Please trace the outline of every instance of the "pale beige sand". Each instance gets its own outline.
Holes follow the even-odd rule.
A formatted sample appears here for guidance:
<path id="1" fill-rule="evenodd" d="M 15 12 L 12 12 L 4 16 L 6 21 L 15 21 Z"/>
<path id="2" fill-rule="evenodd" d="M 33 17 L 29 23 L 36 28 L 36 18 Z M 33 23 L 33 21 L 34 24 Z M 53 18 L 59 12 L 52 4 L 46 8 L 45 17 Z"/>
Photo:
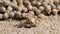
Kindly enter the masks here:
<path id="1" fill-rule="evenodd" d="M 40 22 L 40 24 L 36 27 L 26 28 L 22 27 L 18 28 L 14 26 L 17 25 L 20 23 L 20 22 L 16 20 L 9 21 L 9 20 L 4 21 L 0 21 L 0 34 L 60 34 L 60 16 L 58 16 L 57 20 L 52 20 L 52 21 L 49 19 L 48 19 L 44 21 L 44 20 Z"/>

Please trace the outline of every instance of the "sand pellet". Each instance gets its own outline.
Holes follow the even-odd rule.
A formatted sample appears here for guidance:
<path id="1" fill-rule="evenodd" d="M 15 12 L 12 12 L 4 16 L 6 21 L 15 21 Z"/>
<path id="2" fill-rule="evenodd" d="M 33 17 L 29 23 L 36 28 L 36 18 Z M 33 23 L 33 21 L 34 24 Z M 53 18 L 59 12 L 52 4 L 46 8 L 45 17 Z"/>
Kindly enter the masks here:
<path id="1" fill-rule="evenodd" d="M 53 17 L 54 15 L 57 16 L 60 11 L 60 1 L 59 0 L 0 0 L 0 19 L 5 19 L 5 20 L 12 19 L 13 20 L 14 19 L 18 20 L 18 21 L 22 21 L 22 24 L 26 25 L 24 27 L 26 26 L 26 27 L 32 27 L 32 25 L 31 24 L 33 24 L 37 26 L 36 24 L 39 24 L 40 22 L 39 19 L 47 20 L 46 19 L 52 15 Z M 28 22 L 29 24 L 27 24 Z M 26 24 L 25 23 L 26 22 Z M 20 23 L 21 23 L 21 22 Z M 30 25 L 31 25 L 31 26 Z"/>

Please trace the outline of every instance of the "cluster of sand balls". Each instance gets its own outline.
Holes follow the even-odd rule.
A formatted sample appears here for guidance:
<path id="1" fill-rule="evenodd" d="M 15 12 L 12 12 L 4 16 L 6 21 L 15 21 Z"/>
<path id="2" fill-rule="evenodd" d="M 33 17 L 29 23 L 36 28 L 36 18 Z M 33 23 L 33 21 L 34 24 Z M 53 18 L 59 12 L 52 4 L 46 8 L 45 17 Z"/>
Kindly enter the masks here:
<path id="1" fill-rule="evenodd" d="M 23 19 L 29 21 L 30 23 L 34 23 L 34 25 L 36 21 L 39 22 L 37 21 L 39 18 L 43 19 L 47 17 L 45 16 L 46 14 L 49 15 L 57 15 L 58 13 L 59 11 L 60 13 L 60 0 L 0 0 L 0 19 L 6 19 L 13 18 L 17 18 L 22 19 L 23 22 Z"/>

